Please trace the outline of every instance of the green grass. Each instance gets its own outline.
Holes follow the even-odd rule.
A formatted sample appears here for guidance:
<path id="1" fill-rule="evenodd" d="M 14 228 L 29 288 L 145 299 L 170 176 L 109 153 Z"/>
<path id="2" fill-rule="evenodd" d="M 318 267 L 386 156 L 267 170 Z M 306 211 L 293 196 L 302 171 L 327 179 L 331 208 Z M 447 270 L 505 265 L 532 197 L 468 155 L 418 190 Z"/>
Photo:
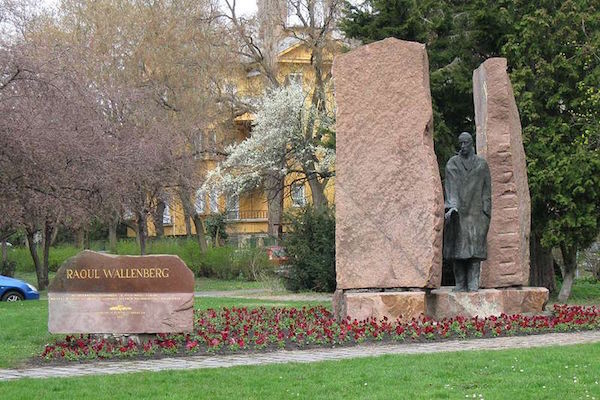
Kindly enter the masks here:
<path id="1" fill-rule="evenodd" d="M 39 301 L 28 301 L 13 303 L 0 302 L 0 368 L 12 368 L 20 366 L 29 359 L 41 353 L 45 344 L 49 343 L 53 337 L 57 338 L 64 337 L 64 335 L 52 335 L 48 333 L 47 325 L 48 313 L 48 303 L 44 300 Z M 230 307 L 235 306 L 258 307 L 262 306 L 269 307 L 274 306 L 281 307 L 285 306 L 294 307 L 310 306 L 321 304 L 329 307 L 327 303 L 299 301 L 286 302 L 267 300 L 207 297 L 195 299 L 195 308 L 200 309 Z"/>
<path id="2" fill-rule="evenodd" d="M 568 301 L 569 304 L 600 304 L 600 281 L 593 281 L 586 279 L 581 279 L 575 281 L 573 285 L 571 295 Z M 560 286 L 557 290 L 557 296 Z"/>
<path id="3" fill-rule="evenodd" d="M 13 367 L 18 365 L 25 360 L 39 354 L 44 345 L 50 341 L 53 336 L 48 333 L 47 324 L 48 318 L 47 301 L 25 301 L 13 303 L 0 302 L 0 368 Z"/>
<path id="4" fill-rule="evenodd" d="M 239 290 L 262 289 L 268 286 L 264 282 L 256 281 L 232 280 L 224 280 L 200 277 L 201 278 L 196 278 L 195 289 L 197 291 L 226 291 Z"/>
<path id="5" fill-rule="evenodd" d="M 3 397 L 13 399 L 50 398 L 73 399 L 114 399 L 118 398 L 169 399 L 282 399 L 291 398 L 314 399 L 521 399 L 585 399 L 600 398 L 600 346 L 592 344 L 575 346 L 495 351 L 475 351 L 421 355 L 388 356 L 304 364 L 287 364 L 181 371 L 149 372 L 129 374 L 60 379 L 18 380 L 1 384 Z"/>

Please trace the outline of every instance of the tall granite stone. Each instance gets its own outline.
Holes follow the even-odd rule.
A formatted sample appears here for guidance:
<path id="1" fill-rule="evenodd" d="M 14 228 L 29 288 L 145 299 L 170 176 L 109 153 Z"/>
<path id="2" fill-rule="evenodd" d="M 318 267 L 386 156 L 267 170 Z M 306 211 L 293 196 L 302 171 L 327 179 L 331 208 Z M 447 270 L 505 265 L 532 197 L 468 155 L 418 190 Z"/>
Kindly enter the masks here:
<path id="1" fill-rule="evenodd" d="M 441 284 L 443 212 L 443 194 L 433 142 L 433 129 L 427 53 L 423 44 L 390 38 L 358 48 L 335 58 L 333 68 L 337 106 L 336 135 L 336 269 L 338 290 L 365 288 L 435 288 Z"/>
<path id="2" fill-rule="evenodd" d="M 522 140 L 520 120 L 511 85 L 507 72 L 507 62 L 505 58 L 492 58 L 485 61 L 473 74 L 473 80 L 476 126 L 477 130 L 477 153 L 488 161 L 492 182 L 492 216 L 487 238 L 488 248 L 488 259 L 481 264 L 481 272 L 480 287 L 493 288 L 527 285 L 529 278 L 530 200 L 527 177 L 526 160 Z"/>

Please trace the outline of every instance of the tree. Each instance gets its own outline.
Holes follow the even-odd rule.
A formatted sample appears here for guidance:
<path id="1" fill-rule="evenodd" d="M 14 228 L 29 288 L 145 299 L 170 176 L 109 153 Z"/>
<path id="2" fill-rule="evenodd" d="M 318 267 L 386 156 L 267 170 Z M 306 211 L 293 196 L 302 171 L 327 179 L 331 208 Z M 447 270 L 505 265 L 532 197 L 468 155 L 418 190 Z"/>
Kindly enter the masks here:
<path id="1" fill-rule="evenodd" d="M 228 22 L 236 53 L 250 65 L 258 69 L 263 77 L 263 85 L 267 91 L 279 88 L 284 82 L 285 78 L 279 73 L 277 59 L 281 43 L 287 38 L 304 45 L 311 55 L 312 80 L 307 86 L 312 87 L 311 104 L 316 110 L 326 113 L 328 92 L 331 76 L 329 68 L 326 64 L 326 51 L 332 52 L 340 47 L 334 36 L 337 21 L 343 4 L 342 0 L 267 0 L 260 2 L 259 19 L 249 20 L 236 15 L 236 0 L 225 0 L 227 11 L 223 16 Z M 269 173 L 263 177 L 269 205 L 269 233 L 278 237 L 280 233 L 278 228 L 282 226 L 283 195 L 286 178 L 278 174 Z M 310 185 L 314 204 L 326 204 L 324 192 L 328 179 L 320 179 L 318 174 L 306 174 L 306 180 Z M 324 138 L 317 126 L 311 128 L 309 125 L 305 131 L 307 141 L 312 141 L 312 146 L 318 146 Z M 314 155 L 306 154 L 303 164 L 315 163 L 306 167 L 310 170 L 315 170 L 319 161 Z M 246 109 L 240 108 L 239 112 L 256 111 L 256 107 L 248 103 Z M 278 158 L 284 160 L 286 149 L 283 145 L 279 150 L 282 154 Z M 308 125 L 317 121 L 308 119 Z M 284 169 L 285 165 L 281 164 L 278 169 Z"/>
<path id="2" fill-rule="evenodd" d="M 528 160 L 529 180 L 532 197 L 533 229 L 540 235 L 542 244 L 547 248 L 560 247 L 564 261 L 565 273 L 558 299 L 565 302 L 569 297 L 575 273 L 577 252 L 588 247 L 600 231 L 600 129 L 598 106 L 600 102 L 600 33 L 600 10 L 596 3 L 583 0 L 558 2 L 546 0 L 534 6 L 525 2 L 517 4 L 512 11 L 521 15 L 514 26 L 514 31 L 508 34 L 502 53 L 511 61 L 513 81 L 524 128 L 523 132 Z"/>
<path id="3" fill-rule="evenodd" d="M 69 225 L 86 217 L 91 206 L 99 200 L 99 187 L 93 174 L 102 172 L 101 156 L 107 149 L 94 101 L 85 89 L 85 81 L 70 67 L 73 54 L 70 50 L 52 41 L 50 37 L 37 36 L 36 31 L 27 31 L 26 36 L 17 38 L 11 43 L 4 43 L 1 50 L 7 57 L 2 59 L 2 71 L 14 71 L 11 79 L 5 81 L 0 91 L 0 113 L 4 116 L 0 122 L 0 193 L 1 208 L 7 211 L 0 223 L 0 230 L 18 227 L 25 230 L 36 271 L 40 290 L 48 285 L 48 260 L 51 241 L 59 224 Z M 43 246 L 41 261 L 37 251 L 38 236 L 40 232 Z"/>
<path id="4" fill-rule="evenodd" d="M 228 157 L 214 170 L 209 173 L 207 186 L 217 186 L 221 191 L 237 194 L 282 180 L 289 176 L 293 177 L 291 184 L 303 184 L 312 179 L 326 182 L 333 174 L 333 167 L 335 160 L 335 151 L 320 144 L 315 144 L 313 138 L 313 130 L 317 129 L 322 132 L 328 131 L 332 124 L 332 117 L 319 110 L 307 101 L 307 96 L 300 85 L 292 84 L 271 91 L 263 96 L 256 114 L 255 125 L 249 138 L 227 149 Z M 326 206 L 326 201 L 320 201 L 315 207 Z"/>
<path id="5" fill-rule="evenodd" d="M 117 203 L 121 212 L 126 211 L 134 219 L 127 219 L 132 228 L 136 228 L 142 254 L 144 250 L 148 217 L 152 220 L 157 236 L 163 233 L 163 214 L 166 204 L 179 197 L 185 210 L 191 211 L 190 203 L 204 180 L 203 169 L 197 161 L 198 151 L 195 145 L 198 137 L 207 131 L 216 129 L 229 120 L 231 115 L 218 97 L 218 87 L 229 63 L 228 53 L 218 41 L 223 35 L 222 28 L 211 15 L 215 4 L 210 0 L 200 1 L 184 0 L 151 2 L 115 0 L 92 1 L 84 0 L 63 0 L 62 5 L 62 27 L 66 39 L 81 48 L 84 68 L 99 96 L 107 122 L 123 154 L 127 155 L 127 169 L 119 171 L 131 184 L 114 189 L 121 194 Z M 201 249 L 205 249 L 203 222 L 194 216 Z M 122 193 L 126 187 L 129 193 Z"/>
<path id="6" fill-rule="evenodd" d="M 510 75 L 521 117 L 532 201 L 532 238 L 536 249 L 547 254 L 552 246 L 563 248 L 567 273 L 559 299 L 564 301 L 568 296 L 574 274 L 576 251 L 588 246 L 600 229 L 599 212 L 598 135 L 600 131 L 597 107 L 600 65 L 597 5 L 587 0 L 567 1 L 548 0 L 540 2 L 479 0 L 474 2 L 430 1 L 421 2 L 403 1 L 391 3 L 380 0 L 370 0 L 362 7 L 349 6 L 343 28 L 349 36 L 368 41 L 394 36 L 403 39 L 420 41 L 427 44 L 431 63 L 431 86 L 435 117 L 437 158 L 442 166 L 452 151 L 450 139 L 459 131 L 472 129 L 472 103 L 471 72 L 486 58 L 494 56 L 508 57 Z M 543 261 L 543 269 L 553 271 L 552 258 L 539 256 L 532 259 L 532 268 L 538 269 Z M 531 276 L 546 276 L 540 270 Z"/>

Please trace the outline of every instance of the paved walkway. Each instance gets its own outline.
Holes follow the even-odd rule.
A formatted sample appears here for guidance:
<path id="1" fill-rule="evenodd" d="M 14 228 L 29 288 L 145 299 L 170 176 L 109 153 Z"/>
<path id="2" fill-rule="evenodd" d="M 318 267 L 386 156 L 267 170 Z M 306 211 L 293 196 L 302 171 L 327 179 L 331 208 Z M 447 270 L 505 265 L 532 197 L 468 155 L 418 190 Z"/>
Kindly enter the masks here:
<path id="1" fill-rule="evenodd" d="M 57 367 L 41 367 L 13 370 L 0 370 L 0 381 L 25 378 L 48 378 L 116 374 L 149 371 L 179 370 L 229 367 L 245 365 L 258 365 L 296 362 L 300 363 L 377 356 L 391 354 L 421 354 L 443 352 L 475 350 L 498 350 L 516 348 L 527 348 L 600 342 L 600 331 L 586 331 L 574 333 L 556 333 L 530 336 L 508 337 L 439 342 L 380 345 L 374 344 L 340 348 L 307 350 L 279 351 L 270 353 L 215 356 L 196 356 L 153 360 L 110 362 L 98 362 Z"/>

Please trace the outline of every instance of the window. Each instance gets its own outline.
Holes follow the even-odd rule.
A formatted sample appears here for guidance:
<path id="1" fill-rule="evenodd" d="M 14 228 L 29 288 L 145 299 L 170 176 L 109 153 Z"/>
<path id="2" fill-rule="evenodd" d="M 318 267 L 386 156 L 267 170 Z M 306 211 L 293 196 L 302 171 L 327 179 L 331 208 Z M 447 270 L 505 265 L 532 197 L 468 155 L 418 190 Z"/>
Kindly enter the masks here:
<path id="1" fill-rule="evenodd" d="M 208 154 L 216 152 L 217 135 L 216 131 L 205 132 L 199 131 L 195 136 L 194 141 L 195 159 L 202 159 Z"/>
<path id="2" fill-rule="evenodd" d="M 209 194 L 209 208 L 211 213 L 219 213 L 219 209 L 218 202 L 219 195 L 217 191 L 213 189 Z"/>
<path id="3" fill-rule="evenodd" d="M 163 224 L 166 225 L 171 225 L 172 223 L 172 218 L 170 209 L 169 205 L 167 201 L 164 201 L 165 207 L 163 213 Z"/>
<path id="4" fill-rule="evenodd" d="M 293 184 L 290 190 L 291 192 L 292 206 L 297 207 L 302 207 L 306 205 L 305 190 L 305 189 L 304 185 L 300 184 Z"/>
<path id="5" fill-rule="evenodd" d="M 122 216 L 125 221 L 131 221 L 135 219 L 135 216 L 133 212 L 129 209 L 125 209 Z"/>
<path id="6" fill-rule="evenodd" d="M 236 194 L 230 194 L 227 198 L 226 210 L 227 212 L 227 219 L 233 220 L 237 220 L 240 218 L 239 209 L 239 196 Z"/>
<path id="7" fill-rule="evenodd" d="M 302 72 L 293 72 L 289 74 L 288 74 L 286 79 L 288 84 L 296 84 L 302 86 L 303 79 L 303 75 Z"/>
<path id="8" fill-rule="evenodd" d="M 205 212 L 206 203 L 205 198 L 206 194 L 202 189 L 198 189 L 196 193 L 196 197 L 194 205 L 195 207 L 195 212 L 198 214 L 204 214 Z"/>

